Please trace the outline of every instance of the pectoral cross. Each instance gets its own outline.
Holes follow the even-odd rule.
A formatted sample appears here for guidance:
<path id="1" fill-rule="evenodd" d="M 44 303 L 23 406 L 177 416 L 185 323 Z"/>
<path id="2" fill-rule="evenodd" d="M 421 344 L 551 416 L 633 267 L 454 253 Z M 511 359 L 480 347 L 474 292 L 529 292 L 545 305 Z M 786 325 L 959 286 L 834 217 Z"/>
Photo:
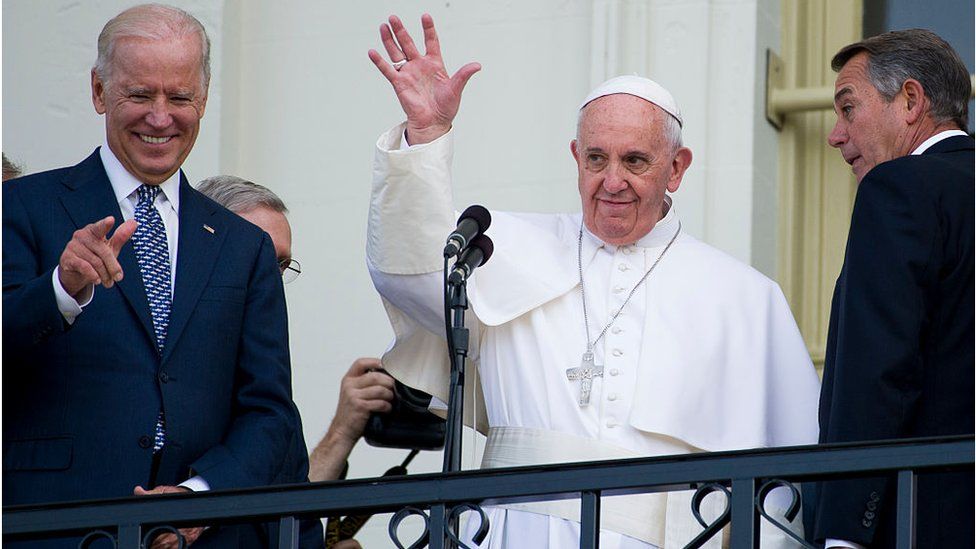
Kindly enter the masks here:
<path id="1" fill-rule="evenodd" d="M 570 368 L 566 370 L 567 377 L 570 381 L 581 380 L 580 388 L 579 407 L 586 407 L 589 403 L 593 377 L 603 377 L 603 367 L 595 365 L 593 352 L 588 350 L 583 354 L 581 366 L 576 368 Z"/>

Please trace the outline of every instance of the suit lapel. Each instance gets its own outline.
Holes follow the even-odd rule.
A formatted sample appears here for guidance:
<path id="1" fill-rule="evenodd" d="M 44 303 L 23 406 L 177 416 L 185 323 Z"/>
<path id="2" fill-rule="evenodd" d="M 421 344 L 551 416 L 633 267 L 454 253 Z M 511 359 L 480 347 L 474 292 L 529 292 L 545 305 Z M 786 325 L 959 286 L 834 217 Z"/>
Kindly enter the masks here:
<path id="1" fill-rule="evenodd" d="M 97 148 L 94 153 L 70 171 L 62 183 L 72 191 L 61 196 L 61 201 L 77 229 L 111 215 L 115 217 L 117 227 L 124 221 L 110 182 L 101 161 Z M 131 241 L 123 246 L 118 257 L 119 262 L 124 274 L 124 279 L 116 284 L 136 316 L 150 340 L 156 342 L 148 304 L 133 246 Z"/>
<path id="2" fill-rule="evenodd" d="M 190 187 L 181 171 L 180 195 L 179 232 L 175 288 L 166 345 L 163 356 L 164 364 L 176 345 L 192 313 L 217 261 L 221 245 L 226 235 L 225 228 L 214 215 L 217 210 L 213 204 L 205 200 L 199 192 Z"/>

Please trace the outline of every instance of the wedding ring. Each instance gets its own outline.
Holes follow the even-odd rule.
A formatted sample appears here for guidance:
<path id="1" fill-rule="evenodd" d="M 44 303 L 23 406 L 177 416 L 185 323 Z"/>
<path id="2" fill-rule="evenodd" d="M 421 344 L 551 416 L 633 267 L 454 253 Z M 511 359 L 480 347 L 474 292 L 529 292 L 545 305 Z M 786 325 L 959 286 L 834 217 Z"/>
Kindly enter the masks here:
<path id="1" fill-rule="evenodd" d="M 403 66 L 407 63 L 407 59 L 405 59 L 392 63 L 393 68 L 397 71 L 400 71 Z"/>

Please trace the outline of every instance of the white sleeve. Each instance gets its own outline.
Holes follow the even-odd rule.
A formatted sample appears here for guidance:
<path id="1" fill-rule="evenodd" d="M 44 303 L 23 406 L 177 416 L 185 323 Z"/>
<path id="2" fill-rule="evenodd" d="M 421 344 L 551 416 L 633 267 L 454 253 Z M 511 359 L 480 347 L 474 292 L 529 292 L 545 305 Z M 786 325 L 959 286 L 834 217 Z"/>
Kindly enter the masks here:
<path id="1" fill-rule="evenodd" d="M 210 491 L 210 485 L 202 476 L 197 475 L 179 484 L 179 486 L 187 488 L 194 492 Z"/>
<path id="2" fill-rule="evenodd" d="M 81 298 L 80 302 L 67 293 L 61 284 L 59 278 L 59 271 L 60 267 L 56 267 L 52 276 L 52 283 L 58 308 L 64 318 L 69 325 L 73 323 L 76 317 L 82 313 L 84 307 L 88 305 L 93 299 L 94 285 L 90 284 L 84 289 L 79 297 Z"/>
<path id="3" fill-rule="evenodd" d="M 382 135 L 377 141 L 374 162 L 372 190 L 367 233 L 367 263 L 375 287 L 382 297 L 399 340 L 408 329 L 403 323 L 414 320 L 427 331 L 443 338 L 444 329 L 442 271 L 444 263 L 442 252 L 444 239 L 454 228 L 456 216 L 452 203 L 451 182 L 452 133 L 447 134 L 430 143 L 403 148 L 405 124 L 400 124 Z"/>
<path id="4" fill-rule="evenodd" d="M 843 540 L 839 540 L 835 539 L 827 538 L 824 545 L 825 549 L 836 548 L 859 549 L 865 549 L 865 547 L 857 543 Z"/>
<path id="5" fill-rule="evenodd" d="M 382 358 L 383 367 L 392 375 L 407 385 L 425 392 L 444 402 L 448 400 L 449 365 L 443 308 L 443 241 L 455 227 L 456 219 L 451 188 L 451 160 L 453 153 L 453 137 L 451 132 L 433 142 L 402 148 L 404 125 L 400 124 L 382 135 L 377 142 L 374 159 L 372 191 L 368 217 L 366 253 L 370 276 L 381 297 L 396 338 Z M 469 357 L 476 361 L 480 324 L 470 309 L 465 321 L 470 330 Z M 475 389 L 474 384 L 466 384 L 466 393 Z"/>

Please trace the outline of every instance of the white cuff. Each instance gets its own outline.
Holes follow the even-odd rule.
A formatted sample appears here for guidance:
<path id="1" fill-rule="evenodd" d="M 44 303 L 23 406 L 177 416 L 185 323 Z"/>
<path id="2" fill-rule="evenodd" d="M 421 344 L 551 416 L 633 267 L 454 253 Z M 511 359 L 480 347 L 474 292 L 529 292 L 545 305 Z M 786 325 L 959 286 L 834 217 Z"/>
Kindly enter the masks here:
<path id="1" fill-rule="evenodd" d="M 833 539 L 831 538 L 827 538 L 824 545 L 825 549 L 836 548 L 861 549 L 865 549 L 865 547 L 857 543 L 844 540 Z"/>
<path id="2" fill-rule="evenodd" d="M 52 276 L 52 282 L 55 294 L 57 306 L 62 315 L 69 324 L 73 324 L 74 320 L 93 299 L 94 287 L 93 283 L 89 285 L 80 293 L 81 303 L 67 293 L 61 284 L 59 278 L 59 271 L 60 267 L 56 267 Z"/>
<path id="3" fill-rule="evenodd" d="M 406 123 L 402 123 L 403 127 L 404 128 L 400 137 L 399 145 L 396 150 L 405 151 L 415 149 L 434 142 L 439 140 L 444 137 L 442 136 L 430 142 L 419 144 L 409 144 L 407 140 L 407 134 Z M 443 135 L 447 135 L 453 131 L 453 125 L 452 127 Z"/>
<path id="4" fill-rule="evenodd" d="M 198 492 L 209 491 L 210 489 L 209 483 L 201 476 L 197 475 L 179 484 L 179 486 L 187 488 L 194 492 Z"/>

